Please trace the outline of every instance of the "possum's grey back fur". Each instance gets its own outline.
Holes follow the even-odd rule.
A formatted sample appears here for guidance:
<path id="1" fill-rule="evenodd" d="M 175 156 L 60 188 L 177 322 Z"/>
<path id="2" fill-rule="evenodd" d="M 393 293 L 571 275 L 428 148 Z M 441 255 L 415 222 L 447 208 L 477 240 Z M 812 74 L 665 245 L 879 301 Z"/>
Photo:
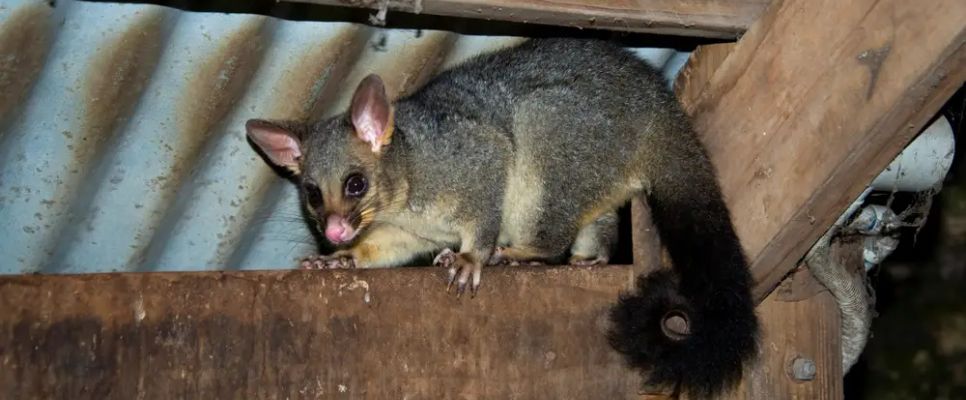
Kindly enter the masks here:
<path id="1" fill-rule="evenodd" d="M 503 242 L 537 237 L 540 245 L 564 252 L 580 228 L 576 220 L 606 196 L 629 197 L 627 187 L 641 189 L 647 185 L 655 149 L 646 147 L 666 145 L 661 135 L 672 135 L 677 147 L 683 140 L 695 160 L 693 167 L 701 171 L 706 163 L 706 157 L 684 123 L 683 115 L 657 72 L 625 50 L 607 42 L 561 39 L 530 40 L 515 48 L 479 57 L 441 74 L 414 94 L 400 101 L 397 120 L 409 143 L 416 147 L 431 146 L 439 157 L 447 157 L 446 153 L 459 154 L 460 162 L 478 166 L 478 172 L 512 180 L 514 173 L 532 175 L 523 190 L 542 190 L 536 202 L 517 202 L 521 194 L 507 193 L 501 210 L 489 209 L 494 213 L 526 215 L 503 223 Z M 495 150 L 507 149 L 509 154 L 493 154 L 493 147 L 461 142 L 478 141 L 477 126 L 487 126 L 507 141 Z M 467 186 L 468 178 L 475 184 L 480 177 L 454 176 L 453 172 L 439 171 L 447 181 L 438 188 Z M 433 135 L 453 135 L 441 144 Z M 494 182 L 488 189 L 498 192 L 504 185 Z M 535 224 L 538 231 L 525 232 L 530 227 L 522 225 Z M 464 145 L 460 150 L 438 147 Z"/>

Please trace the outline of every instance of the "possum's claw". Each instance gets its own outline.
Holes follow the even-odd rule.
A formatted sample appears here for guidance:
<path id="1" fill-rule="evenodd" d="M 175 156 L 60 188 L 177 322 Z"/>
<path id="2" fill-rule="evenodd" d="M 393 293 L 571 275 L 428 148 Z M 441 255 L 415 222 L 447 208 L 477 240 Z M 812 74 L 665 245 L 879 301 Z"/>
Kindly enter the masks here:
<path id="1" fill-rule="evenodd" d="M 434 259 L 433 262 L 434 266 L 449 267 L 455 262 L 456 256 L 455 252 L 448 248 L 444 248 Z"/>
<path id="2" fill-rule="evenodd" d="M 456 264 L 458 259 L 457 254 L 448 248 L 444 248 L 434 259 L 432 263 L 436 266 L 447 268 L 448 277 L 447 282 L 447 291 L 449 291 L 452 284 L 456 281 L 457 271 Z"/>
<path id="3" fill-rule="evenodd" d="M 474 265 L 460 265 L 459 268 L 458 278 L 456 279 L 457 285 L 456 293 L 458 298 L 462 296 L 465 291 L 470 278 L 471 274 L 474 274 Z M 475 286 L 471 286 L 471 290 L 475 295 Z"/>
<path id="4" fill-rule="evenodd" d="M 356 268 L 355 260 L 351 256 L 337 253 L 329 256 L 318 255 L 307 257 L 301 260 L 300 265 L 302 269 L 352 269 Z"/>
<path id="5" fill-rule="evenodd" d="M 481 265 L 460 259 L 461 261 L 458 267 L 459 271 L 457 279 L 455 279 L 457 286 L 456 294 L 459 299 L 465 292 L 468 285 L 472 296 L 470 297 L 475 297 L 479 288 L 481 280 Z"/>
<path id="6" fill-rule="evenodd" d="M 457 298 L 461 297 L 469 286 L 472 297 L 475 297 L 481 282 L 481 265 L 474 263 L 457 253 L 447 248 L 434 258 L 434 265 L 440 266 L 446 268 L 448 276 L 447 283 L 447 292 L 451 291 L 455 283 Z"/>

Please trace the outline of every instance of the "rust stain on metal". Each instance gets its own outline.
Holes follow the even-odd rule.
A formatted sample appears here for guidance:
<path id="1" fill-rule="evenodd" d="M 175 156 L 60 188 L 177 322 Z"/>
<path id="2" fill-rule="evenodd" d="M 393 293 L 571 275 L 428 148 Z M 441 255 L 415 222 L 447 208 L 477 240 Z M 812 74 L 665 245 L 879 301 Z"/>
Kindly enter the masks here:
<path id="1" fill-rule="evenodd" d="M 392 97 L 401 97 L 419 88 L 438 73 L 440 68 L 445 60 L 445 55 L 449 53 L 458 39 L 456 34 L 445 32 L 434 32 L 429 34 L 417 46 L 394 61 L 394 68 L 403 72 L 391 75 L 386 79 L 386 87 Z"/>
<path id="2" fill-rule="evenodd" d="M 155 228 L 150 240 L 139 240 L 140 249 L 133 254 L 126 264 L 131 268 L 141 266 L 154 246 L 158 246 L 156 227 L 174 222 L 170 204 L 178 193 L 173 188 L 181 187 L 185 178 L 196 168 L 203 158 L 200 154 L 218 130 L 221 123 L 244 94 L 261 62 L 267 41 L 265 29 L 267 18 L 259 17 L 242 26 L 226 39 L 216 51 L 203 63 L 195 74 L 188 79 L 188 88 L 180 99 L 179 111 L 179 144 L 172 156 L 171 170 L 155 179 L 163 182 L 160 188 L 165 201 L 161 202 L 168 209 L 157 209 L 152 215 L 151 226 Z"/>
<path id="3" fill-rule="evenodd" d="M 51 256 L 57 247 L 76 234 L 77 227 L 75 219 L 90 211 L 88 203 L 77 199 L 88 198 L 92 193 L 83 186 L 97 166 L 96 157 L 107 152 L 106 145 L 115 134 L 120 132 L 133 110 L 157 64 L 161 51 L 160 38 L 165 14 L 158 9 L 138 16 L 136 21 L 110 41 L 98 53 L 88 67 L 84 83 L 85 110 L 79 132 L 63 131 L 75 166 L 57 187 L 54 199 L 73 199 L 73 201 L 58 201 L 59 210 L 50 215 L 58 222 L 49 224 L 53 229 L 45 244 L 46 253 Z M 56 257 L 50 257 L 48 262 L 56 265 Z M 43 267 L 57 270 L 50 266 Z"/>
<path id="4" fill-rule="evenodd" d="M 294 57 L 298 60 L 291 70 L 291 74 L 286 76 L 279 84 L 284 94 L 275 105 L 271 115 L 284 119 L 309 120 L 319 118 L 326 107 L 330 106 L 333 98 L 340 85 L 332 83 L 341 83 L 341 79 L 348 74 L 364 48 L 369 34 L 368 29 L 356 25 L 343 29 L 338 36 L 329 40 L 312 50 Z"/>
<path id="5" fill-rule="evenodd" d="M 40 1 L 14 10 L 5 23 L 0 26 L 0 123 L 7 118 L 13 108 L 21 104 L 42 69 L 43 62 L 50 48 L 50 17 L 53 9 Z M 0 130 L 1 137 L 5 130 Z"/>
<path id="6" fill-rule="evenodd" d="M 182 162 L 175 162 L 176 167 L 168 184 L 178 184 L 186 167 L 191 168 L 191 162 L 213 133 L 218 125 L 242 96 L 259 64 L 265 45 L 264 18 L 260 18 L 253 22 L 245 25 L 227 39 L 219 49 L 203 64 L 195 75 L 188 80 L 189 88 L 181 99 L 180 116 L 180 124 L 181 146 L 175 156 Z"/>
<path id="7" fill-rule="evenodd" d="M 87 100 L 82 131 L 81 135 L 74 135 L 73 149 L 74 165 L 88 165 L 91 157 L 104 152 L 103 146 L 122 127 L 133 111 L 157 65 L 160 55 L 163 41 L 157 39 L 162 36 L 164 13 L 160 10 L 146 12 L 139 16 L 138 20 L 117 36 L 92 62 L 87 72 L 84 92 Z"/>

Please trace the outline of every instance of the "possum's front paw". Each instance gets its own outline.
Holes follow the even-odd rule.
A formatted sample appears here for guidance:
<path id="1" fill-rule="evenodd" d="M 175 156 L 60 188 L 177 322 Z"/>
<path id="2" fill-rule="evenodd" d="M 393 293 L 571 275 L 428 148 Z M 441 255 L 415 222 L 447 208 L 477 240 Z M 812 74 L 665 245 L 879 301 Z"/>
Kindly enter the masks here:
<path id="1" fill-rule="evenodd" d="M 302 269 L 348 269 L 356 268 L 355 260 L 350 255 L 337 253 L 329 256 L 317 255 L 304 258 L 299 262 Z"/>
<path id="2" fill-rule="evenodd" d="M 461 296 L 469 285 L 472 296 L 475 296 L 481 283 L 481 276 L 482 264 L 472 261 L 471 257 L 466 253 L 456 253 L 447 248 L 434 258 L 434 265 L 440 266 L 448 269 L 448 277 L 447 292 L 450 292 L 455 282 L 457 298 Z"/>

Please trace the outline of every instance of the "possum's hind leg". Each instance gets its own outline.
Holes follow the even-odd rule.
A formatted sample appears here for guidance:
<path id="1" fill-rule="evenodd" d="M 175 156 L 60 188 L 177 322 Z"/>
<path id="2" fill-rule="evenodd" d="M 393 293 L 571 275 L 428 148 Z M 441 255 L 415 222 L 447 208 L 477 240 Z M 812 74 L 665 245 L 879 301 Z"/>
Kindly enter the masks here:
<path id="1" fill-rule="evenodd" d="M 538 249 L 524 246 L 513 246 L 511 247 L 497 247 L 491 259 L 490 264 L 493 265 L 504 264 L 513 266 L 522 265 L 544 265 L 547 259 L 552 256 Z"/>
<path id="2" fill-rule="evenodd" d="M 606 264 L 609 260 L 611 252 L 617 240 L 618 228 L 618 217 L 615 210 L 603 214 L 595 220 L 581 229 L 578 234 L 571 249 L 571 257 L 569 263 L 573 265 L 587 265 Z"/>
<path id="3" fill-rule="evenodd" d="M 547 263 L 554 263 L 562 261 L 576 234 L 576 230 L 571 230 L 564 226 L 550 226 L 546 223 L 538 226 L 538 230 L 527 234 L 524 240 L 513 242 L 511 246 L 497 248 L 489 264 L 532 265 L 541 265 Z"/>

